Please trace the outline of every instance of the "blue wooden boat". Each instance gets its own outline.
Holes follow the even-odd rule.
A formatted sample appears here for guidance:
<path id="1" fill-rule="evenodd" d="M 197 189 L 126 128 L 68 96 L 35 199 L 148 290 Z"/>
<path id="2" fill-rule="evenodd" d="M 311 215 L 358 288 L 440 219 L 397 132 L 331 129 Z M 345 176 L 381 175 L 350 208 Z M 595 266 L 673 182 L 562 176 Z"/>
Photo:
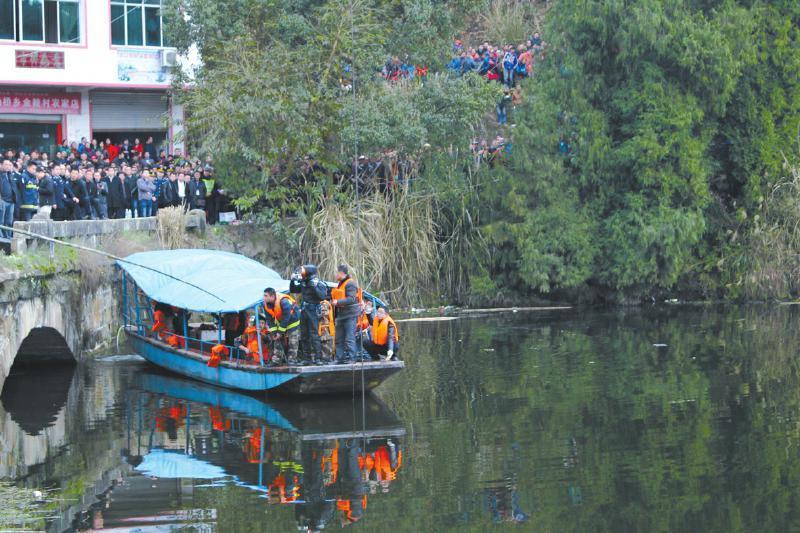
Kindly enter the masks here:
<path id="1" fill-rule="evenodd" d="M 286 394 L 332 394 L 374 389 L 389 377 L 405 368 L 402 361 L 359 362 L 341 365 L 275 367 L 248 361 L 237 346 L 226 346 L 228 354 L 217 366 L 209 366 L 212 347 L 223 344 L 222 314 L 252 310 L 259 328 L 257 307 L 261 302 L 263 291 L 267 286 L 286 293 L 290 284 L 274 271 L 244 256 L 215 250 L 165 250 L 137 253 L 117 262 L 121 270 L 122 302 L 122 322 L 136 352 L 153 364 L 185 376 L 218 386 L 249 391 L 267 391 Z M 179 345 L 170 345 L 163 336 L 152 333 L 154 302 L 177 309 L 214 317 L 217 324 L 216 340 L 204 339 L 202 333 L 191 334 L 186 313 L 182 311 L 182 325 L 170 334 L 178 339 Z M 383 303 L 370 295 L 378 304 Z"/>

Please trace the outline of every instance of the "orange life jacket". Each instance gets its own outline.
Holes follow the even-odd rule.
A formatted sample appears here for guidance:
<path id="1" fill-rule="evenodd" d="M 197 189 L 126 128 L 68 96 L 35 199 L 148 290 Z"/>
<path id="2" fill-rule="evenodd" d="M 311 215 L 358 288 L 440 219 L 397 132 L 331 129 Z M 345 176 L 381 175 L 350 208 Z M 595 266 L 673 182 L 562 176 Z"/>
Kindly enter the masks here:
<path id="1" fill-rule="evenodd" d="M 208 367 L 214 368 L 218 367 L 223 357 L 227 357 L 229 353 L 228 348 L 220 344 L 216 344 L 211 350 L 211 355 L 207 364 Z"/>
<path id="2" fill-rule="evenodd" d="M 174 348 L 185 348 L 185 339 L 182 337 L 174 334 L 167 338 L 167 344 Z"/>
<path id="3" fill-rule="evenodd" d="M 276 322 L 282 321 L 283 317 L 281 305 L 283 299 L 288 299 L 293 305 L 297 305 L 295 301 L 291 296 L 279 293 L 276 294 L 276 299 L 271 309 L 265 306 L 265 310 L 268 314 L 274 318 Z"/>
<path id="4" fill-rule="evenodd" d="M 155 310 L 153 316 L 153 320 L 152 333 L 160 333 L 167 330 L 165 319 L 165 313 L 161 310 Z"/>
<path id="5" fill-rule="evenodd" d="M 318 331 L 318 335 L 323 336 L 325 333 L 326 328 L 328 333 L 331 337 L 335 337 L 335 324 L 333 314 L 333 307 L 330 302 L 325 301 L 320 305 L 325 305 L 327 309 L 327 313 L 328 323 L 324 324 L 320 322 Z"/>
<path id="6" fill-rule="evenodd" d="M 352 282 L 355 283 L 355 281 L 351 278 L 347 278 L 347 279 L 339 283 L 337 287 L 331 290 L 331 297 L 336 300 L 340 300 L 346 298 L 346 288 L 348 284 Z M 356 300 L 359 304 L 363 302 L 363 291 L 361 288 L 357 288 Z"/>
<path id="7" fill-rule="evenodd" d="M 249 352 L 249 356 L 253 362 L 259 363 L 263 360 L 265 363 L 269 358 L 269 356 L 266 342 L 261 342 L 261 358 L 259 358 L 259 347 L 258 336 L 256 327 L 251 325 L 244 331 L 242 340 Z M 268 328 L 262 328 L 262 335 L 268 332 Z"/>
<path id="8" fill-rule="evenodd" d="M 357 331 L 366 331 L 369 327 L 370 326 L 368 316 L 364 313 L 363 313 L 359 316 L 357 324 Z"/>
<path id="9" fill-rule="evenodd" d="M 372 335 L 373 343 L 380 346 L 384 346 L 388 344 L 388 335 L 389 323 L 394 327 L 394 339 L 395 343 L 399 341 L 399 336 L 398 329 L 392 318 L 387 315 L 386 319 L 380 320 L 376 317 L 373 322 L 372 331 Z"/>

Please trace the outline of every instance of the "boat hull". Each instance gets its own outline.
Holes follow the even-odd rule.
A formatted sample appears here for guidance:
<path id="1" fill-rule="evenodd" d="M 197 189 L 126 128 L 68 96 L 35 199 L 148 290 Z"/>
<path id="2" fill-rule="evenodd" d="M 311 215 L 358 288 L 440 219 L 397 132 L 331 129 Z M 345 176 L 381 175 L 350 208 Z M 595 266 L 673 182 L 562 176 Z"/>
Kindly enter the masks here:
<path id="1" fill-rule="evenodd" d="M 271 393 L 295 395 L 341 394 L 364 390 L 372 390 L 392 375 L 404 368 L 404 363 L 400 361 L 357 363 L 345 365 L 260 367 L 224 361 L 217 367 L 206 366 L 208 359 L 192 352 L 173 348 L 162 342 L 145 337 L 127 328 L 127 333 L 137 353 L 153 364 L 181 375 L 226 388 L 250 391 L 267 391 Z"/>

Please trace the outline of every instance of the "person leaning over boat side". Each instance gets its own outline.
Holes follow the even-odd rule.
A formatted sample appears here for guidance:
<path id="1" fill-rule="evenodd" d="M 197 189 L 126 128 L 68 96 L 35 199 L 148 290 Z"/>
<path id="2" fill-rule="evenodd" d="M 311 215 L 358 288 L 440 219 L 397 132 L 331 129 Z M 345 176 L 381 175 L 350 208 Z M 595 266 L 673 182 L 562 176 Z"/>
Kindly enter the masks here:
<path id="1" fill-rule="evenodd" d="M 319 334 L 320 308 L 321 302 L 327 299 L 328 291 L 327 285 L 317 278 L 317 266 L 309 264 L 298 267 L 294 272 L 291 279 L 289 289 L 291 294 L 301 294 L 302 302 L 302 307 L 300 333 L 300 341 L 303 360 L 314 362 L 322 355 L 322 348 Z"/>
<path id="2" fill-rule="evenodd" d="M 247 327 L 247 311 L 241 311 L 237 313 L 236 312 L 226 313 L 222 315 L 222 326 L 225 331 L 225 344 L 228 346 L 234 346 L 236 339 L 242 335 Z"/>
<path id="3" fill-rule="evenodd" d="M 332 297 L 331 302 L 335 309 L 335 330 L 336 360 L 337 364 L 344 364 L 355 361 L 356 355 L 356 326 L 361 307 L 360 291 L 356 282 L 350 277 L 347 265 L 341 265 L 337 268 L 336 277 L 338 284 L 336 288 L 331 291 Z"/>
<path id="4" fill-rule="evenodd" d="M 297 359 L 300 334 L 299 328 L 300 324 L 300 311 L 293 298 L 287 295 L 276 293 L 275 288 L 269 287 L 264 290 L 263 301 L 263 309 L 270 319 L 268 319 L 273 345 L 271 351 L 273 364 L 285 363 L 291 365 L 301 364 Z"/>
<path id="5" fill-rule="evenodd" d="M 399 350 L 399 336 L 398 329 L 394 321 L 384 307 L 379 307 L 374 318 L 371 331 L 372 339 L 364 339 L 364 347 L 371 356 L 378 359 L 383 358 L 390 360 L 394 358 Z"/>

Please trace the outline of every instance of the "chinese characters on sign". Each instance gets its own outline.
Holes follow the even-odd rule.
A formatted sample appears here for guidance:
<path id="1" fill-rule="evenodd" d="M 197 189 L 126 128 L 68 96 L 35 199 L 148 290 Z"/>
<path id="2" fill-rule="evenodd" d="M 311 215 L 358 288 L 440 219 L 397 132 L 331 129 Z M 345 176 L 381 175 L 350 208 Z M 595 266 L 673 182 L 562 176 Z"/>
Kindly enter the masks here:
<path id="1" fill-rule="evenodd" d="M 44 93 L 22 92 L 0 91 L 0 113 L 22 113 L 45 114 L 81 114 L 81 95 L 77 93 Z"/>
<path id="2" fill-rule="evenodd" d="M 25 50 L 15 50 L 15 63 L 17 68 L 36 68 L 59 69 L 64 69 L 64 51 L 47 51 Z"/>

